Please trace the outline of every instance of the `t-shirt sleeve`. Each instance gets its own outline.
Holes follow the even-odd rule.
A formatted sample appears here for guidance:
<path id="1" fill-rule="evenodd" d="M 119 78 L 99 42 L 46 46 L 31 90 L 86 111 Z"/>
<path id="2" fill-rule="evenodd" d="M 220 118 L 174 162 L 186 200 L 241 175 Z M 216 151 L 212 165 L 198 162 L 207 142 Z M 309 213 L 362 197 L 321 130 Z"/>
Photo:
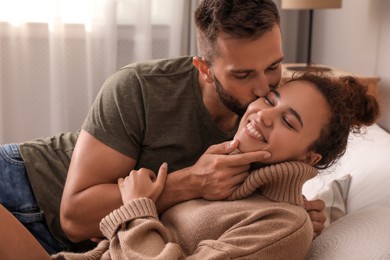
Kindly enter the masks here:
<path id="1" fill-rule="evenodd" d="M 142 143 L 145 126 L 145 117 L 144 96 L 138 74 L 134 68 L 125 68 L 116 72 L 106 80 L 98 94 L 92 106 L 82 127 L 86 131 L 100 141 L 127 156 L 137 159 L 140 149 Z"/>

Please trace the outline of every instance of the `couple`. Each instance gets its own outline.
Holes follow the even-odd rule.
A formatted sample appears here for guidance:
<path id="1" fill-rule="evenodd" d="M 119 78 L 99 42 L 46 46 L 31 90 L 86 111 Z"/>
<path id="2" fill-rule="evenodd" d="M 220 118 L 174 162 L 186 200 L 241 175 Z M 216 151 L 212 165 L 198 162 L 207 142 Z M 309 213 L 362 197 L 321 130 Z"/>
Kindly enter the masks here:
<path id="1" fill-rule="evenodd" d="M 64 250 L 81 251 L 93 247 L 89 239 L 103 236 L 99 226 L 100 220 L 123 204 L 117 180 L 126 176 L 131 170 L 145 168 L 157 173 L 162 162 L 168 162 L 169 172 L 163 190 L 156 203 L 158 213 L 162 213 L 174 205 L 192 199 L 222 200 L 230 196 L 247 177 L 252 162 L 271 162 L 275 155 L 265 150 L 227 155 L 237 148 L 239 142 L 233 142 L 231 146 L 226 146 L 226 141 L 231 140 L 236 132 L 238 123 L 249 104 L 278 86 L 281 76 L 281 63 L 283 59 L 278 11 L 272 0 L 249 1 L 203 0 L 197 10 L 195 16 L 199 49 L 202 57 L 189 57 L 134 64 L 121 69 L 105 82 L 80 132 L 63 134 L 51 138 L 0 147 L 0 203 L 17 217 L 25 225 L 47 251 L 52 253 Z M 319 201 L 305 202 L 305 207 L 310 216 L 315 234 L 319 234 L 323 228 L 324 219 L 323 202 Z"/>
<path id="2" fill-rule="evenodd" d="M 55 259 L 185 259 L 229 259 L 233 258 L 256 259 L 304 259 L 309 249 L 313 236 L 313 226 L 303 206 L 303 198 L 301 192 L 303 183 L 317 174 L 317 169 L 324 169 L 333 164 L 345 151 L 350 131 L 358 132 L 362 126 L 374 123 L 379 114 L 378 104 L 375 98 L 367 94 L 367 88 L 351 77 L 333 79 L 308 73 L 290 80 L 250 104 L 240 123 L 234 139 L 238 146 L 228 157 L 233 158 L 239 154 L 266 150 L 271 152 L 273 156 L 259 165 L 253 166 L 248 177 L 225 201 L 210 201 L 202 199 L 189 200 L 172 207 L 159 216 L 155 204 L 163 191 L 167 177 L 167 164 L 163 163 L 160 167 L 157 176 L 149 169 L 132 170 L 129 175 L 117 181 L 123 205 L 106 216 L 100 223 L 100 228 L 105 237 L 92 251 L 80 254 L 62 252 L 51 257 Z M 21 244 L 10 241 L 3 245 L 2 252 L 23 252 L 41 259 L 51 259 L 47 252 L 24 230 L 19 235 L 23 237 L 26 249 Z M 0 230 L 4 236 L 22 228 L 18 222 L 1 209 L 0 216 L 5 222 Z M 211 153 L 218 146 L 211 146 L 206 153 Z"/>

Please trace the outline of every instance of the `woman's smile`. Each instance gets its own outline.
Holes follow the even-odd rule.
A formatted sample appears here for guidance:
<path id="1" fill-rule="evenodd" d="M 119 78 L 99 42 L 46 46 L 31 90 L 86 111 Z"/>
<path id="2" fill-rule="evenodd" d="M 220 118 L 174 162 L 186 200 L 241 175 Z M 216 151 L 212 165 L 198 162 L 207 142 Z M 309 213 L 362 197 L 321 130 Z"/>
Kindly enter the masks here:
<path id="1" fill-rule="evenodd" d="M 246 125 L 246 131 L 249 136 L 257 140 L 267 143 L 267 141 L 264 136 L 260 131 L 254 124 L 256 124 L 252 121 L 248 121 L 250 122 Z"/>

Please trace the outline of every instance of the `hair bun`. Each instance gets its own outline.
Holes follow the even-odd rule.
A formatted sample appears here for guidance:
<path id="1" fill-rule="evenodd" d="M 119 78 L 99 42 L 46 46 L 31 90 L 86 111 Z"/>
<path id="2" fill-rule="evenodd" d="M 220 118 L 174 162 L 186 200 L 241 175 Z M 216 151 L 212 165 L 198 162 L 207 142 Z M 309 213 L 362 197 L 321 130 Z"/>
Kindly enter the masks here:
<path id="1" fill-rule="evenodd" d="M 360 133 L 360 128 L 364 125 L 372 125 L 376 121 L 379 116 L 379 106 L 376 97 L 368 93 L 368 87 L 363 82 L 363 81 L 351 76 L 340 77 L 340 82 L 344 89 L 348 92 L 345 96 L 347 97 L 346 104 L 348 104 L 350 114 L 351 118 L 351 131 L 354 133 Z"/>

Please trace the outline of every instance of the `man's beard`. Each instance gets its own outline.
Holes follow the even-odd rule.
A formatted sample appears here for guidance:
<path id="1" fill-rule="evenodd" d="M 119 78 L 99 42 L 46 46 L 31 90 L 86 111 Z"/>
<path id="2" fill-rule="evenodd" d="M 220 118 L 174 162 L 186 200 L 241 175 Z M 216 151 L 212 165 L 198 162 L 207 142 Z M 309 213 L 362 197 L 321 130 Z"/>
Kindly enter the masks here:
<path id="1" fill-rule="evenodd" d="M 230 110 L 236 114 L 240 117 L 241 117 L 245 114 L 247 106 L 243 105 L 235 98 L 227 93 L 218 79 L 213 75 L 213 79 L 216 87 L 216 91 L 222 103 Z"/>

